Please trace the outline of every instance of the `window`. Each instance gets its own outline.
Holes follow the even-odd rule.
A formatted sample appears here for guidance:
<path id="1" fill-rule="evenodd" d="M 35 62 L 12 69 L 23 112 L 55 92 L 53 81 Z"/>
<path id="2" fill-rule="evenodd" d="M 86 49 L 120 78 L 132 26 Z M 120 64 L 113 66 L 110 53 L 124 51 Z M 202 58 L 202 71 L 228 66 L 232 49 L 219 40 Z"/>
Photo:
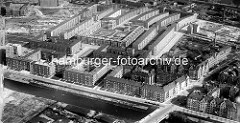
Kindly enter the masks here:
<path id="1" fill-rule="evenodd" d="M 166 92 L 166 98 L 169 98 L 169 92 L 170 91 Z"/>
<path id="2" fill-rule="evenodd" d="M 17 55 L 17 47 L 14 46 L 13 49 L 13 54 L 16 55 Z"/>

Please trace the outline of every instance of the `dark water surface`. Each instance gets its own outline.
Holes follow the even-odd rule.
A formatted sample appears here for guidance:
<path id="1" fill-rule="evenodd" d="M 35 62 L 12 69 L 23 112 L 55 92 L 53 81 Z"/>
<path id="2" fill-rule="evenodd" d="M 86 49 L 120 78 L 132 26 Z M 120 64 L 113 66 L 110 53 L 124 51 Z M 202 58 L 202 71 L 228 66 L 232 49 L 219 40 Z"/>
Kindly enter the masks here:
<path id="1" fill-rule="evenodd" d="M 156 107 L 154 106 L 149 106 L 148 110 L 138 110 L 134 109 L 126 108 L 128 106 L 121 105 L 117 105 L 111 102 L 106 101 L 104 100 L 96 99 L 85 96 L 75 94 L 59 90 L 49 88 L 45 87 L 40 87 L 26 84 L 6 79 L 5 78 L 4 83 L 5 87 L 12 90 L 29 94 L 37 96 L 62 102 L 79 107 L 87 109 L 89 109 L 108 114 L 116 116 L 120 118 L 128 119 L 133 121 L 137 121 L 141 119 L 156 109 Z"/>

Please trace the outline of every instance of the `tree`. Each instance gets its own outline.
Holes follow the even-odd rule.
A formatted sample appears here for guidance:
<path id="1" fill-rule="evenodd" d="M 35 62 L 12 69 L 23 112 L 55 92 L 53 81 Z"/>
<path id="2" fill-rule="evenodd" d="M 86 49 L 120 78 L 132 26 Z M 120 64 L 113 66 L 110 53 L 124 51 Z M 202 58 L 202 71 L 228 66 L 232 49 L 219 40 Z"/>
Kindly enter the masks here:
<path id="1" fill-rule="evenodd" d="M 233 4 L 235 4 L 238 8 L 240 4 L 240 0 L 232 0 Z"/>

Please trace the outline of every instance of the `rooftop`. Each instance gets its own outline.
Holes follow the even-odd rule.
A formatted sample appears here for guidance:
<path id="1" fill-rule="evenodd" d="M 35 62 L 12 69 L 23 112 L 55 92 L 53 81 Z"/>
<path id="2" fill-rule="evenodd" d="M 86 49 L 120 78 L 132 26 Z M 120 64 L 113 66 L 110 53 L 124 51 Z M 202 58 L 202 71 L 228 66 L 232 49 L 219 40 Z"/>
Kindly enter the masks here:
<path id="1" fill-rule="evenodd" d="M 200 101 L 204 98 L 204 94 L 199 90 L 195 90 L 189 95 L 188 96 L 189 98 Z"/>
<path id="2" fill-rule="evenodd" d="M 40 59 L 42 60 L 38 61 L 35 61 L 34 64 L 46 66 L 50 66 L 51 65 L 48 61 Z"/>
<path id="3" fill-rule="evenodd" d="M 142 83 L 138 82 L 135 81 L 122 78 L 118 78 L 110 76 L 107 76 L 105 79 L 106 82 L 107 80 L 121 83 L 126 83 L 124 84 L 130 85 L 128 84 L 135 86 L 141 86 L 141 84 Z"/>
<path id="4" fill-rule="evenodd" d="M 222 41 L 238 41 L 238 40 L 240 36 L 240 29 L 236 27 L 230 26 L 225 25 L 216 23 L 203 20 L 199 20 L 199 21 L 195 23 L 199 25 L 199 33 L 202 34 L 207 35 L 207 37 L 212 38 L 214 38 L 215 37 L 215 33 L 217 34 L 216 37 L 216 39 Z"/>
<path id="5" fill-rule="evenodd" d="M 216 44 L 217 49 L 214 49 L 213 44 L 214 43 L 198 38 L 196 38 L 185 36 L 171 48 L 169 52 L 165 54 L 166 56 L 166 54 L 172 57 L 186 57 L 195 62 L 200 63 L 211 57 L 214 52 L 219 52 L 221 49 L 226 48 L 228 47 L 220 44 Z"/>
<path id="6" fill-rule="evenodd" d="M 84 60 L 82 61 L 75 66 L 74 66 L 70 69 L 75 70 L 82 73 L 83 72 L 87 72 L 88 73 L 93 71 L 96 67 L 95 68 L 92 64 L 91 66 L 88 62 L 90 61 Z"/>

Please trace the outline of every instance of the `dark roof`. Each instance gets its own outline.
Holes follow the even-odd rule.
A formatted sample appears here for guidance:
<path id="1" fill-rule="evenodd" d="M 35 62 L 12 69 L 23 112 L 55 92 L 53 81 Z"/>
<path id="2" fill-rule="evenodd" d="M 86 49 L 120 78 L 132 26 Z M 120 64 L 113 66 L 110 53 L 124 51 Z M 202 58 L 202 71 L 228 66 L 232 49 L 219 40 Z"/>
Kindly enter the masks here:
<path id="1" fill-rule="evenodd" d="M 142 76 L 149 76 L 148 73 L 140 71 L 135 71 L 131 73 L 137 75 Z"/>
<path id="2" fill-rule="evenodd" d="M 47 122 L 51 121 L 45 118 L 39 117 L 40 116 L 36 117 L 30 120 L 31 123 L 39 123 L 41 121 L 44 123 L 49 123 Z"/>
<path id="3" fill-rule="evenodd" d="M 180 84 L 185 81 L 186 81 L 186 76 L 184 75 L 180 77 L 175 80 L 176 83 L 180 83 Z"/>
<path id="4" fill-rule="evenodd" d="M 188 97 L 195 100 L 201 101 L 203 99 L 204 95 L 200 90 L 194 90 Z"/>
<path id="5" fill-rule="evenodd" d="M 226 103 L 226 107 L 229 108 L 234 108 L 235 110 L 236 107 L 233 102 L 228 99 L 225 99 L 224 102 Z"/>
<path id="6" fill-rule="evenodd" d="M 203 100 L 208 103 L 210 103 L 214 98 L 211 96 L 205 96 L 202 100 L 203 102 Z"/>
<path id="7" fill-rule="evenodd" d="M 216 101 L 216 105 L 220 105 L 224 100 L 225 99 L 219 98 L 215 98 L 214 100 Z"/>

